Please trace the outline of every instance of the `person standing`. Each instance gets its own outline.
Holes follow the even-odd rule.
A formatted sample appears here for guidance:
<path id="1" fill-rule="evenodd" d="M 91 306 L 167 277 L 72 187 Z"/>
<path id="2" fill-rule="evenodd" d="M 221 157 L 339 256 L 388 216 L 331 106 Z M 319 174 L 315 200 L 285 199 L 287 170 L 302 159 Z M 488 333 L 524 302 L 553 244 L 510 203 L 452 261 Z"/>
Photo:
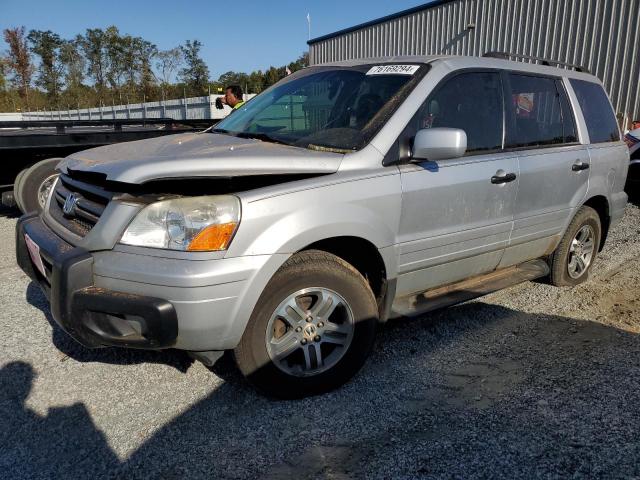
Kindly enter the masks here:
<path id="1" fill-rule="evenodd" d="M 245 103 L 243 99 L 243 92 L 242 88 L 238 85 L 230 85 L 225 88 L 225 95 L 221 99 L 222 103 L 230 106 L 233 110 L 237 110 L 239 108 Z"/>

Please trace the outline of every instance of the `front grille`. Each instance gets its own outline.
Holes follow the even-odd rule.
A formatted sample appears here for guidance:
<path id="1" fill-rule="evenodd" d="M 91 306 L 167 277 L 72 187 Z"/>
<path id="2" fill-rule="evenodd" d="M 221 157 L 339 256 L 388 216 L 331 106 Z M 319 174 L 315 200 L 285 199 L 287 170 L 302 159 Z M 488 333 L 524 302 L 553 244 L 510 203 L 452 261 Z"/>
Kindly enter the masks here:
<path id="1" fill-rule="evenodd" d="M 112 197 L 113 193 L 96 186 L 77 181 L 65 175 L 61 175 L 57 183 L 50 203 L 49 212 L 53 219 L 68 230 L 76 235 L 83 237 L 88 234 L 98 221 Z M 65 203 L 72 194 L 75 199 L 74 206 L 68 214 L 63 211 Z"/>

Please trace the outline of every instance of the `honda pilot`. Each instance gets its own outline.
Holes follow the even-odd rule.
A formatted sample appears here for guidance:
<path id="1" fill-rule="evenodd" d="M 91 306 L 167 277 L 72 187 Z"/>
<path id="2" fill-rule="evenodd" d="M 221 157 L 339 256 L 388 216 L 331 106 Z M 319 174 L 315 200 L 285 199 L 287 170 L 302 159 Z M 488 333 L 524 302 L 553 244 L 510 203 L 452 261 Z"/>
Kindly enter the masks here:
<path id="1" fill-rule="evenodd" d="M 624 188 L 630 157 L 601 81 L 584 71 L 492 58 L 444 56 L 367 59 L 309 67 L 284 78 L 208 130 L 95 148 L 70 155 L 58 164 L 59 176 L 42 213 L 23 216 L 17 224 L 17 261 L 48 297 L 53 317 L 69 335 L 88 348 L 111 346 L 148 349 L 181 349 L 210 366 L 226 351 L 232 351 L 240 370 L 256 388 L 274 397 L 293 398 L 322 393 L 342 385 L 360 369 L 371 352 L 378 329 L 387 319 L 420 314 L 540 276 L 560 288 L 585 282 L 610 229 L 622 218 L 627 200 Z"/>

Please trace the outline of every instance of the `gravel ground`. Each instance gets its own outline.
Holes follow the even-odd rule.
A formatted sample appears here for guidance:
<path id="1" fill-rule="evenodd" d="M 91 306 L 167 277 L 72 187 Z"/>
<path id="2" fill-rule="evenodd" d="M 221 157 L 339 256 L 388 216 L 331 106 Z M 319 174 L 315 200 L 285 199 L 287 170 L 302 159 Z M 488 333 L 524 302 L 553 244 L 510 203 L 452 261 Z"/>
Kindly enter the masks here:
<path id="1" fill-rule="evenodd" d="M 541 283 L 527 283 L 417 319 L 390 322 L 380 335 L 374 354 L 361 373 L 351 382 L 334 393 L 298 401 L 278 402 L 261 397 L 246 385 L 227 356 L 211 371 L 179 352 L 139 352 L 114 349 L 84 350 L 52 324 L 43 295 L 13 263 L 14 217 L 0 216 L 0 478 L 260 478 L 273 479 L 296 478 L 621 478 L 640 477 L 638 432 L 640 428 L 640 301 L 636 291 L 640 274 L 640 209 L 630 204 L 622 224 L 614 230 L 589 282 L 574 289 L 557 289 Z"/>

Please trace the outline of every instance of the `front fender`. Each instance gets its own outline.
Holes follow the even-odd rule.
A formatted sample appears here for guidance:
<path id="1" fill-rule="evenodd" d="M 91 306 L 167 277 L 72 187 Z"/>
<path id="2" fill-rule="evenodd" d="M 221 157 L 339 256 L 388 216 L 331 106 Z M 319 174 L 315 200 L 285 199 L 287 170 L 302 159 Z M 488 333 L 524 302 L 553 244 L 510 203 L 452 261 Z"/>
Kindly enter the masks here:
<path id="1" fill-rule="evenodd" d="M 359 205 L 344 205 L 341 211 L 327 211 L 321 208 L 307 207 L 291 213 L 273 224 L 258 236 L 249 248 L 248 254 L 255 255 L 259 252 L 271 250 L 275 253 L 294 253 L 317 241 L 333 237 L 350 236 L 362 238 L 371 242 L 379 249 L 389 245 L 393 242 L 393 233 L 387 224 L 369 210 Z M 282 234 L 287 231 L 289 235 Z"/>
<path id="2" fill-rule="evenodd" d="M 277 254 L 292 254 L 317 241 L 340 236 L 353 236 L 367 240 L 380 249 L 393 245 L 396 241 L 401 203 L 401 191 L 399 175 L 387 174 L 360 179 L 345 181 L 250 201 L 243 201 L 241 224 L 226 256 Z"/>

